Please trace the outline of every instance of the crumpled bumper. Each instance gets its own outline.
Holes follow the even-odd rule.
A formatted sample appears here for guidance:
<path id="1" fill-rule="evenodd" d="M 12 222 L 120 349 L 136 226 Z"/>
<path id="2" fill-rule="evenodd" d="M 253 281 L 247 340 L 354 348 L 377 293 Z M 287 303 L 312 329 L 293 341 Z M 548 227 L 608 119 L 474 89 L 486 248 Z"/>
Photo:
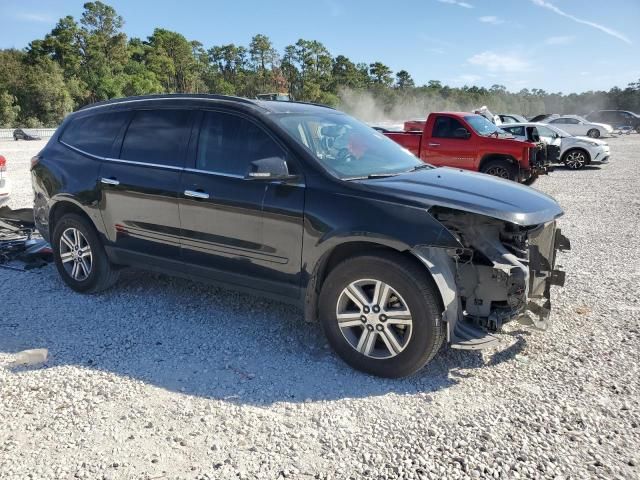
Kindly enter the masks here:
<path id="1" fill-rule="evenodd" d="M 551 308 L 550 293 L 550 287 L 554 285 L 562 287 L 565 282 L 565 272 L 556 268 L 556 255 L 558 251 L 571 250 L 569 239 L 562 234 L 560 229 L 556 227 L 555 222 L 551 222 L 537 228 L 529 233 L 529 290 L 528 294 L 529 300 L 523 314 L 518 318 L 519 322 L 540 330 L 546 330 L 549 326 L 549 321 Z"/>

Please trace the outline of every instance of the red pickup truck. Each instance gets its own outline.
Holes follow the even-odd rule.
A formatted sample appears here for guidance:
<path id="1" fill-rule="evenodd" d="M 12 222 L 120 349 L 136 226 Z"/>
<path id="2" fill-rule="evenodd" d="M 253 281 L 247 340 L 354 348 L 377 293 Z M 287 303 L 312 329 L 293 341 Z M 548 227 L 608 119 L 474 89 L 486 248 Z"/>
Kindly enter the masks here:
<path id="1" fill-rule="evenodd" d="M 384 134 L 410 151 L 424 162 L 438 166 L 447 166 L 477 171 L 528 184 L 533 183 L 540 174 L 546 174 L 550 169 L 543 144 L 515 140 L 481 115 L 459 112 L 439 112 L 430 114 L 426 121 L 405 121 L 403 132 L 394 132 L 382 129 Z"/>

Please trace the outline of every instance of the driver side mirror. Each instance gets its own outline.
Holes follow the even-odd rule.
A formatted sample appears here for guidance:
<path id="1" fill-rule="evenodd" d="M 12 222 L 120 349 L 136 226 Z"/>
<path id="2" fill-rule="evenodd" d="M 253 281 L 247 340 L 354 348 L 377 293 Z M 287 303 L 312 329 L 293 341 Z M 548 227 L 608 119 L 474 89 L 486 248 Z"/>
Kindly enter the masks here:
<path id="1" fill-rule="evenodd" d="M 453 138 L 462 139 L 467 139 L 471 136 L 470 132 L 466 129 L 462 127 L 458 127 L 460 128 L 455 129 L 453 133 Z"/>
<path id="2" fill-rule="evenodd" d="M 289 180 L 297 177 L 289 173 L 288 167 L 286 161 L 280 157 L 267 157 L 251 162 L 249 172 L 245 178 L 255 180 Z"/>

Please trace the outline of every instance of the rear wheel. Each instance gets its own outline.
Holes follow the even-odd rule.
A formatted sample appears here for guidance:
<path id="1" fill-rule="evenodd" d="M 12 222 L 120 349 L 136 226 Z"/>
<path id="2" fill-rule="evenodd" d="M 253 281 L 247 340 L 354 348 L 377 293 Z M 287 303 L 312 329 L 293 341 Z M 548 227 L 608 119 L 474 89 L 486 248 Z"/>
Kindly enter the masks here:
<path id="1" fill-rule="evenodd" d="M 344 361 L 356 369 L 378 376 L 396 378 L 407 376 L 419 370 L 433 358 L 441 346 L 444 336 L 444 329 L 441 318 L 442 307 L 435 286 L 425 270 L 399 254 L 385 253 L 358 256 L 344 261 L 332 270 L 323 285 L 320 297 L 320 318 L 323 329 L 331 346 Z"/>
<path id="2" fill-rule="evenodd" d="M 55 225 L 52 241 L 52 246 L 56 267 L 63 281 L 74 290 L 83 293 L 94 293 L 110 288 L 118 279 L 118 270 L 109 262 L 104 249 L 93 226 L 88 220 L 78 214 L 66 214 Z"/>
<path id="3" fill-rule="evenodd" d="M 598 138 L 600 137 L 600 133 L 598 129 L 590 129 L 587 133 L 588 136 L 592 138 Z"/>
<path id="4" fill-rule="evenodd" d="M 576 170 L 582 169 L 588 162 L 587 154 L 582 150 L 573 149 L 567 152 L 564 157 L 563 162 L 567 168 L 571 169 Z"/>
<path id="5" fill-rule="evenodd" d="M 516 166 L 512 163 L 506 160 L 500 159 L 490 160 L 483 165 L 481 172 L 487 174 L 510 180 L 516 180 L 518 172 Z"/>

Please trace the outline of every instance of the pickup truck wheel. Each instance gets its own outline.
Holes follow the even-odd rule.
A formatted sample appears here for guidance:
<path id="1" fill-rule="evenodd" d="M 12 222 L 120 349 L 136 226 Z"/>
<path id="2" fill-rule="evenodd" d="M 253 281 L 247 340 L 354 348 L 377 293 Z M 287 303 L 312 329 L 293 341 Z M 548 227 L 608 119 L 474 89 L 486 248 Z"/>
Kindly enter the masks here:
<path id="1" fill-rule="evenodd" d="M 412 374 L 419 370 L 435 356 L 442 344 L 444 336 L 444 329 L 441 318 L 442 309 L 437 291 L 427 272 L 401 255 L 391 253 L 362 255 L 345 260 L 331 271 L 323 285 L 319 301 L 320 321 L 330 345 L 345 362 L 358 370 L 382 377 L 397 378 Z"/>
<path id="2" fill-rule="evenodd" d="M 536 182 L 539 176 L 537 175 L 539 174 L 535 174 L 522 181 L 522 184 L 529 186 Z"/>
<path id="3" fill-rule="evenodd" d="M 595 129 L 590 129 L 587 133 L 588 136 L 592 138 L 598 138 L 600 137 L 600 133 L 599 130 L 594 128 Z"/>
<path id="4" fill-rule="evenodd" d="M 567 168 L 575 170 L 582 169 L 588 161 L 586 153 L 582 150 L 574 149 L 567 152 L 564 157 L 563 162 Z"/>
<path id="5" fill-rule="evenodd" d="M 83 293 L 95 293 L 111 287 L 117 280 L 119 272 L 110 262 L 94 228 L 87 219 L 75 214 L 67 214 L 56 222 L 52 239 L 52 246 L 54 259 L 58 272 L 65 283 L 75 291 Z"/>
<path id="6" fill-rule="evenodd" d="M 510 180 L 516 180 L 517 176 L 517 167 L 508 161 L 504 160 L 496 159 L 498 160 L 491 160 L 484 164 L 480 172 L 487 174 Z"/>

